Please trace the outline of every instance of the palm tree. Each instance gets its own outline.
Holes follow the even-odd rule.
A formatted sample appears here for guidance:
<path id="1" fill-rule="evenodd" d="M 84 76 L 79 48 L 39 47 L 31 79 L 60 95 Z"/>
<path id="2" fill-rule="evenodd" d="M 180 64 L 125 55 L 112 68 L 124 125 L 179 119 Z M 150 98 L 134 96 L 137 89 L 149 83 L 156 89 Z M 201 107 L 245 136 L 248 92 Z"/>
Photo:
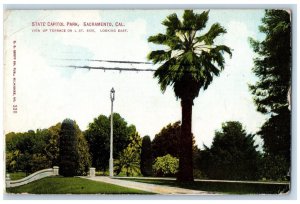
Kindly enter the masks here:
<path id="1" fill-rule="evenodd" d="M 214 45 L 214 39 L 218 36 L 227 32 L 219 23 L 213 24 L 205 34 L 201 35 L 198 32 L 206 27 L 209 11 L 205 11 L 200 14 L 196 14 L 191 10 L 184 10 L 183 19 L 181 22 L 175 13 L 168 16 L 162 23 L 166 28 L 166 33 L 148 37 L 148 42 L 162 45 L 167 48 L 163 50 L 156 50 L 149 53 L 148 58 L 155 64 L 161 64 L 154 74 L 158 79 L 162 92 L 166 90 L 167 86 L 172 86 L 174 90 L 177 99 L 181 98 L 182 114 L 182 123 L 180 141 L 181 146 L 179 160 L 179 170 L 177 180 L 182 181 L 193 181 L 192 142 L 191 124 L 193 100 L 197 97 L 201 88 L 205 89 L 209 86 L 213 79 L 214 75 L 218 76 L 221 70 L 223 70 L 225 62 L 223 55 L 226 51 L 231 57 L 231 52 L 230 48 L 224 45 Z"/>
<path id="2" fill-rule="evenodd" d="M 114 165 L 116 174 L 118 175 L 123 171 L 125 171 L 127 177 L 130 176 L 138 175 L 141 173 L 140 170 L 140 162 L 141 148 L 142 140 L 138 132 L 134 132 L 136 133 L 130 135 L 130 142 L 129 144 L 121 153 L 118 160 L 115 160 L 115 164 Z"/>
<path id="3" fill-rule="evenodd" d="M 140 174 L 140 157 L 139 159 L 140 152 L 137 152 L 135 149 L 131 148 L 125 148 L 121 154 L 120 155 L 119 159 L 115 160 L 114 167 L 116 174 L 118 175 L 123 171 L 125 171 L 127 177 L 130 176 L 132 176 Z"/>

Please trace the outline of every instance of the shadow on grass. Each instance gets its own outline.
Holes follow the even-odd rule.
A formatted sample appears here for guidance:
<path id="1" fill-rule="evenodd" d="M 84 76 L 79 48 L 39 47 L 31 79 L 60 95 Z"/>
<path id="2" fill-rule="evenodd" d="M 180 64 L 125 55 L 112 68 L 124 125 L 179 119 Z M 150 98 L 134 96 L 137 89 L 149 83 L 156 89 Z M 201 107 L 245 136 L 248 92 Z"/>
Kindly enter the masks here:
<path id="1" fill-rule="evenodd" d="M 140 179 L 133 178 L 135 179 L 127 178 L 119 178 L 138 182 L 155 184 L 158 185 L 163 185 L 183 188 L 195 190 L 206 191 L 219 193 L 236 194 L 274 194 L 287 193 L 290 189 L 289 184 L 281 183 L 283 184 L 265 183 L 247 183 L 233 182 L 211 181 L 205 181 L 183 182 L 179 182 L 175 180 L 146 179 L 138 178 Z"/>

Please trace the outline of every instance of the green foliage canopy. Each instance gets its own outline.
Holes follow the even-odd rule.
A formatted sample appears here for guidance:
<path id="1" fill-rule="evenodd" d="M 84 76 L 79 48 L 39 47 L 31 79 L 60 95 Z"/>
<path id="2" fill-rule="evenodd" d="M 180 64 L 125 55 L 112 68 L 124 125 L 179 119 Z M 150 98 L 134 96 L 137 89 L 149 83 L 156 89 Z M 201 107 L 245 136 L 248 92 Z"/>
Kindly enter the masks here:
<path id="1" fill-rule="evenodd" d="M 157 134 L 155 136 L 152 142 L 152 146 L 153 158 L 161 157 L 166 155 L 169 154 L 174 157 L 179 157 L 179 150 L 181 146 L 180 141 L 181 127 L 181 123 L 182 122 L 178 121 L 177 122 L 168 124 L 167 126 L 163 127 L 161 131 Z M 197 148 L 196 144 L 195 143 L 195 139 L 193 135 L 192 137 L 193 150 L 194 152 Z"/>
<path id="2" fill-rule="evenodd" d="M 75 121 L 69 119 L 65 119 L 62 123 L 61 126 L 59 142 L 59 160 L 60 174 L 64 176 L 69 177 L 79 175 L 83 175 L 87 173 L 91 164 L 90 159 L 89 151 L 87 142 L 84 137 L 81 131 Z"/>
<path id="3" fill-rule="evenodd" d="M 60 143 L 59 156 L 59 160 L 60 174 L 67 177 L 71 177 L 77 175 L 78 163 L 79 158 L 78 149 L 78 133 L 76 130 L 75 125 L 75 121 L 69 119 L 65 119 L 62 123 L 61 128 L 59 145 Z"/>
<path id="4" fill-rule="evenodd" d="M 142 140 L 139 134 L 136 132 L 130 136 L 130 142 L 128 146 L 123 150 L 119 156 L 119 159 L 115 160 L 115 164 L 114 166 L 115 172 L 117 175 L 122 172 L 122 171 L 126 173 L 126 176 L 136 176 L 140 175 L 141 171 L 140 170 L 140 164 L 141 160 L 140 156 L 141 154 L 141 150 Z"/>
<path id="5" fill-rule="evenodd" d="M 181 125 L 180 121 L 176 121 L 178 122 L 168 124 L 168 125 L 161 130 L 158 134 L 156 134 L 152 142 L 153 156 L 154 159 L 158 157 L 161 157 L 166 155 L 169 154 L 174 157 L 179 157 L 179 144 Z"/>
<path id="6" fill-rule="evenodd" d="M 264 33 L 266 36 L 264 40 L 260 42 L 251 38 L 250 42 L 254 51 L 258 55 L 254 60 L 254 65 L 253 72 L 259 79 L 254 85 L 250 85 L 250 90 L 254 96 L 254 100 L 257 106 L 257 110 L 263 113 L 277 113 L 281 109 L 288 106 L 287 96 L 291 83 L 291 25 L 290 14 L 284 10 L 277 10 L 274 9 L 270 10 L 266 10 L 265 15 L 262 20 L 262 24 L 259 28 L 260 32 Z"/>
<path id="7" fill-rule="evenodd" d="M 50 132 L 46 129 L 41 130 L 39 129 L 35 131 L 31 130 L 24 133 L 15 133 L 13 132 L 6 134 L 6 170 L 10 172 L 21 171 L 25 172 L 26 174 L 34 172 L 41 169 L 47 168 L 51 166 L 51 162 L 47 156 L 46 148 Z"/>
<path id="8" fill-rule="evenodd" d="M 291 114 L 289 109 L 288 94 L 290 94 L 291 88 L 291 49 L 291 16 L 289 12 L 285 10 L 266 10 L 265 15 L 262 20 L 262 24 L 259 28 L 261 32 L 265 34 L 265 38 L 261 42 L 250 38 L 250 42 L 254 51 L 258 55 L 254 60 L 254 66 L 253 71 L 259 80 L 254 84 L 249 86 L 254 98 L 255 103 L 258 111 L 268 115 L 269 117 L 263 125 L 258 133 L 264 141 L 264 150 L 265 152 L 264 159 L 268 168 L 264 168 L 264 174 L 267 178 L 271 178 L 275 180 L 285 178 L 288 172 L 290 167 L 291 128 Z M 270 161 L 278 159 L 280 158 L 282 164 Z"/>
<path id="9" fill-rule="evenodd" d="M 260 153 L 256 150 L 257 146 L 253 138 L 255 135 L 247 134 L 243 128 L 241 123 L 236 121 L 230 121 L 222 124 L 222 131 L 216 131 L 215 136 L 213 140 L 212 146 L 209 148 L 205 146 L 205 150 L 201 151 L 200 168 L 209 178 L 214 179 L 246 180 L 255 180 L 259 178 Z"/>
<path id="10" fill-rule="evenodd" d="M 89 124 L 88 129 L 84 133 L 90 148 L 90 153 L 92 157 L 92 166 L 100 170 L 100 169 L 104 171 L 108 168 L 109 161 L 110 143 L 110 118 L 103 115 L 98 116 L 100 117 L 95 118 L 93 122 Z M 117 113 L 113 113 L 113 146 L 114 144 L 113 153 L 113 158 L 118 159 L 120 153 L 127 147 L 130 142 L 130 136 L 136 133 L 136 127 L 132 125 L 128 125 L 124 118 L 123 118 Z"/>
<path id="11" fill-rule="evenodd" d="M 198 96 L 200 88 L 206 89 L 212 81 L 214 74 L 218 76 L 220 72 L 224 67 L 225 59 L 224 61 L 223 53 L 227 52 L 231 56 L 231 52 L 230 48 L 224 45 L 214 45 L 215 38 L 220 35 L 225 34 L 226 30 L 218 23 L 213 24 L 210 28 L 207 33 L 200 35 L 200 32 L 206 27 L 209 11 L 205 11 L 200 14 L 196 14 L 191 10 L 185 10 L 181 22 L 176 13 L 169 15 L 162 23 L 166 28 L 166 33 L 164 34 L 160 33 L 149 37 L 148 41 L 155 44 L 163 45 L 168 48 L 164 50 L 156 50 L 149 53 L 148 59 L 153 61 L 153 63 L 163 63 L 157 70 L 154 75 L 154 76 L 158 78 L 163 92 L 169 85 L 173 86 L 174 90 L 176 96 L 182 99 L 187 98 L 191 98 L 193 99 Z"/>
<path id="12" fill-rule="evenodd" d="M 151 140 L 149 136 L 144 136 L 142 140 L 141 155 L 141 159 L 140 166 L 141 172 L 143 176 L 152 176 L 152 161 L 153 163 L 152 154 L 152 149 Z"/>

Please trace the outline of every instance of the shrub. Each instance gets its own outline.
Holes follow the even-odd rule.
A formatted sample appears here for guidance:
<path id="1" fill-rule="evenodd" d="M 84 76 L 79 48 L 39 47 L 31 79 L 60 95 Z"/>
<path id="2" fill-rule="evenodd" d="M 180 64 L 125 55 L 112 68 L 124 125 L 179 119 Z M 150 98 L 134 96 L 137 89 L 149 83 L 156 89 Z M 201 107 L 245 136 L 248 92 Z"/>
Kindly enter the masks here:
<path id="1" fill-rule="evenodd" d="M 179 159 L 178 159 L 175 157 L 173 157 L 169 154 L 166 155 L 162 157 L 157 157 L 154 162 L 153 169 L 154 172 L 156 176 L 175 176 L 178 170 L 179 166 Z"/>
<path id="2" fill-rule="evenodd" d="M 268 180 L 283 181 L 291 179 L 289 178 L 288 177 L 289 167 L 289 163 L 286 159 L 286 158 L 280 155 L 269 155 L 267 154 L 263 157 L 262 162 L 261 169 L 260 169 L 262 177 Z"/>

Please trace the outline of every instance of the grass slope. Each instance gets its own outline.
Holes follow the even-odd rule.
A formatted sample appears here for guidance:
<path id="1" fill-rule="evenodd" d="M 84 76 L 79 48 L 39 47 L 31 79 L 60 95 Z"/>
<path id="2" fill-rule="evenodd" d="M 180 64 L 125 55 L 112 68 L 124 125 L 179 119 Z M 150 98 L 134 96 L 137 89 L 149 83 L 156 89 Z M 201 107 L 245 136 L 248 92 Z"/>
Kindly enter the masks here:
<path id="1" fill-rule="evenodd" d="M 175 180 L 170 180 L 148 179 L 125 179 L 128 180 L 145 183 L 149 183 L 159 185 L 163 185 L 184 188 L 188 189 L 197 190 L 215 192 L 233 194 L 278 194 L 283 192 L 285 193 L 289 191 L 289 184 L 270 184 L 248 183 L 240 183 L 234 182 L 230 183 L 226 182 L 204 181 L 184 182 L 178 182 Z"/>
<path id="2" fill-rule="evenodd" d="M 151 194 L 151 193 L 143 191 L 127 188 L 101 182 L 98 182 L 85 179 L 73 177 L 68 178 L 66 177 L 46 177 L 48 178 L 41 179 L 25 185 L 17 187 L 9 188 L 6 189 L 7 193 L 18 193 L 41 194 Z"/>

